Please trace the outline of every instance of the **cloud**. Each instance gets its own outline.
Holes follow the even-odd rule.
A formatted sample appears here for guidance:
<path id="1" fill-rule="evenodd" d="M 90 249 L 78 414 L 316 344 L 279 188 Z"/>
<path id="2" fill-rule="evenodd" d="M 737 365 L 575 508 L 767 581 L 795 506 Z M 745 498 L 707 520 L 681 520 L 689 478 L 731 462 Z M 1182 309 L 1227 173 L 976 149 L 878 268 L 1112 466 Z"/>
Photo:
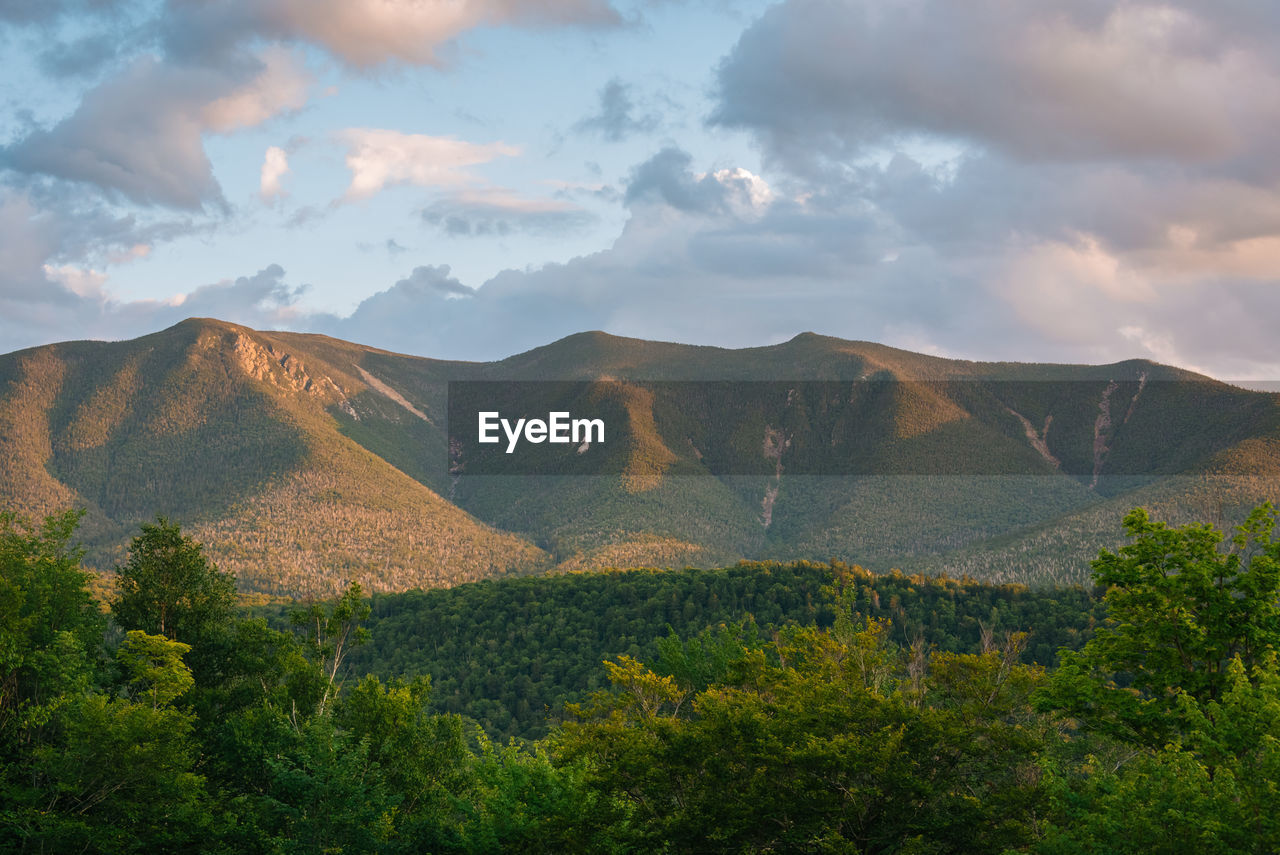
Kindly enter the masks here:
<path id="1" fill-rule="evenodd" d="M 611 186 L 565 186 L 551 199 L 528 198 L 484 180 L 482 165 L 520 152 L 513 146 L 364 128 L 339 133 L 350 175 L 347 203 L 402 184 L 431 190 L 420 212 L 426 223 L 453 235 L 558 234 L 586 225 L 588 194 L 623 205 L 629 220 L 612 245 L 562 264 L 505 271 L 485 282 L 463 284 L 443 265 L 423 266 L 366 300 L 347 318 L 311 313 L 280 272 L 215 283 L 188 293 L 181 306 L 113 301 L 110 269 L 131 251 L 193 226 L 120 217 L 94 199 L 71 202 L 63 179 L 95 183 L 114 198 L 191 211 L 223 203 L 203 148 L 206 136 L 253 125 L 305 101 L 305 70 L 278 45 L 315 47 L 351 68 L 442 64 L 458 36 L 472 27 L 616 24 L 617 14 L 600 0 L 412 2 L 408 0 L 230 0 L 171 3 L 160 23 L 165 53 L 95 87 L 74 115 L 3 150 L 4 165 L 60 180 L 18 176 L 0 201 L 0 334 L 31 342 L 32 330 L 130 330 L 204 300 L 206 313 L 285 324 L 433 356 L 493 358 L 583 329 L 736 346 L 782 340 L 804 329 L 974 358 L 1104 361 L 1144 354 L 1232 376 L 1275 376 L 1273 321 L 1280 309 L 1280 5 L 1231 0 L 1209 6 L 1184 0 L 1070 0 L 879 3 L 872 0 L 782 0 L 749 25 L 716 70 L 710 125 L 744 134 L 763 154 L 762 166 L 699 161 L 673 143 L 633 168 L 620 194 Z M 578 131 L 620 141 L 657 128 L 634 90 L 617 77 L 607 82 Z M 270 200 L 284 191 L 289 147 L 264 160 L 259 190 Z M 32 30 L 61 27 L 63 5 L 30 13 L 0 0 L 0 18 L 22 18 Z M 318 207 L 303 207 L 293 221 L 321 215 Z M 278 53 L 248 58 L 267 43 Z"/>
<path id="2" fill-rule="evenodd" d="M 259 194 L 262 201 L 270 203 L 283 196 L 285 192 L 281 184 L 282 177 L 289 172 L 288 156 L 285 150 L 276 146 L 267 147 L 261 169 Z"/>
<path id="3" fill-rule="evenodd" d="M 56 283 L 68 291 L 82 298 L 95 299 L 104 293 L 103 286 L 107 278 L 105 273 L 89 269 L 78 268 L 71 265 L 56 266 L 45 264 L 42 269 L 49 281 Z"/>
<path id="4" fill-rule="evenodd" d="M 285 271 L 279 264 L 272 264 L 250 276 L 243 276 L 201 286 L 169 303 L 174 311 L 166 312 L 176 321 L 186 317 L 215 317 L 243 322 L 245 318 L 259 318 L 256 322 L 277 325 L 298 315 L 295 305 L 308 288 L 304 285 L 290 286 L 284 281 Z M 146 301 L 115 305 L 114 310 L 123 313 L 149 313 L 156 304 Z"/>
<path id="5" fill-rule="evenodd" d="M 1275 377 L 1280 361 L 1273 354 L 1273 318 L 1280 316 L 1280 281 L 1262 276 L 1279 244 L 1245 242 L 1227 265 L 1185 233 L 1166 240 L 1163 256 L 1121 252 L 1090 233 L 1048 227 L 1063 222 L 1059 213 L 1011 239 L 1009 222 L 1030 213 L 1013 199 L 982 200 L 993 188 L 982 176 L 997 167 L 986 157 L 951 172 L 934 172 L 904 158 L 860 173 L 861 195 L 785 193 L 740 167 L 695 172 L 693 158 L 681 149 L 666 149 L 633 170 L 627 193 L 631 215 L 620 237 L 608 249 L 542 268 L 504 271 L 471 291 L 398 284 L 367 299 L 350 317 L 316 316 L 301 322 L 318 331 L 422 355 L 471 359 L 499 358 L 584 329 L 602 329 L 621 335 L 741 347 L 786 340 L 803 329 L 966 358 L 1103 362 L 1146 356 L 1234 378 Z M 1084 218 L 1088 187 L 1061 203 L 1063 212 Z M 940 207 L 942 223 L 927 221 L 927 211 Z M 1005 192 L 1014 197 L 1027 188 L 1016 184 Z"/>
<path id="6" fill-rule="evenodd" d="M 1195 3 L 1052 0 L 1018 4 L 989 0 L 959 6 L 939 0 L 887 5 L 866 0 L 832 4 L 821 0 L 785 0 L 748 29 L 718 70 L 718 104 L 711 121 L 756 132 L 775 155 L 794 167 L 812 168 L 823 159 L 849 160 L 872 149 L 919 137 L 958 140 L 1026 161 L 1162 160 L 1213 165 L 1252 159 L 1274 149 L 1280 126 L 1280 61 L 1266 39 L 1242 29 L 1246 19 Z M 1254 19 L 1275 37 L 1280 15 Z"/>
<path id="7" fill-rule="evenodd" d="M 22 271 L 8 271 L 0 280 L 0 351 L 5 352 L 54 340 L 94 338 L 117 339 L 139 336 L 172 325 L 191 316 L 217 317 L 259 328 L 274 328 L 290 324 L 303 315 L 297 304 L 307 286 L 290 286 L 284 281 L 285 271 L 274 263 L 254 274 L 203 285 L 171 299 L 122 301 L 112 297 L 106 272 L 73 264 L 32 266 L 36 251 L 24 258 L 26 265 Z M 0 207 L 0 222 L 11 225 L 12 208 L 7 203 Z M 0 258 L 12 259 L 7 238 L 0 247 Z M 47 237 L 38 226 L 28 229 L 27 237 Z"/>
<path id="8" fill-rule="evenodd" d="M 81 330 L 107 337 L 135 336 L 171 326 L 189 317 L 213 317 L 257 328 L 278 328 L 287 326 L 303 315 L 296 304 L 308 287 L 288 285 L 285 281 L 285 271 L 276 263 L 253 274 L 202 285 L 189 292 L 167 300 L 118 301 L 110 296 L 106 278 L 92 272 L 87 273 L 99 287 L 97 294 L 88 294 L 72 309 Z"/>
<path id="9" fill-rule="evenodd" d="M 111 16 L 131 4 L 131 0 L 40 0 L 36 2 L 29 0 L 0 0 L 0 21 L 20 26 L 33 25 L 48 25 L 62 18 L 76 15 Z"/>
<path id="10" fill-rule="evenodd" d="M 382 294 L 401 296 L 411 300 L 426 297 L 473 297 L 476 292 L 450 275 L 450 268 L 447 264 L 437 266 L 420 266 L 415 268 L 407 278 L 400 280 L 387 292 Z"/>
<path id="11" fill-rule="evenodd" d="M 433 203 L 422 211 L 423 220 L 455 236 L 500 236 L 520 232 L 535 234 L 553 234 L 577 231 L 589 226 L 596 221 L 595 215 L 567 201 L 552 199 L 530 199 L 499 188 L 464 191 Z"/>
<path id="12" fill-rule="evenodd" d="M 176 54 L 206 56 L 258 38 L 313 45 L 326 51 L 353 69 L 368 69 L 391 62 L 420 66 L 443 66 L 441 49 L 467 30 L 483 26 L 549 27 L 554 26 L 608 27 L 622 23 L 619 14 L 604 0 L 230 0 L 218 3 L 182 3 L 166 23 L 168 47 Z"/>
<path id="13" fill-rule="evenodd" d="M 369 298 L 348 318 L 311 319 L 316 330 L 356 340 L 376 341 L 401 351 L 473 359 L 501 357 L 583 329 L 604 329 L 622 334 L 733 345 L 757 345 L 814 326 L 813 318 L 824 318 L 828 332 L 868 309 L 868 296 L 894 308 L 887 313 L 900 317 L 919 296 L 904 273 L 899 282 L 894 270 L 876 270 L 882 249 L 866 247 L 852 231 L 860 226 L 856 217 L 845 217 L 839 224 L 811 230 L 797 225 L 798 208 L 761 190 L 762 183 L 745 170 L 726 169 L 700 174 L 691 171 L 692 157 L 674 148 L 655 160 L 666 168 L 637 169 L 633 174 L 631 216 L 620 238 L 607 250 L 537 269 L 501 272 L 463 299 L 444 300 L 442 293 L 406 288 L 403 283 Z M 861 278 L 860 290 L 832 278 L 832 270 Z M 662 193 L 641 193 L 640 186 L 665 187 L 680 206 L 672 205 Z"/>
<path id="14" fill-rule="evenodd" d="M 1280 34 L 1280 10 L 1243 1 L 1210 7 L 1188 2 L 980 2 L 960 8 L 937 0 L 908 4 L 784 0 L 747 29 L 718 69 L 712 124 L 745 130 L 756 140 L 794 198 L 805 199 L 801 228 L 814 231 L 823 218 L 837 223 L 860 210 L 869 228 L 857 232 L 869 246 L 884 244 L 900 270 L 930 258 L 933 285 L 921 307 L 987 307 L 992 320 L 948 330 L 935 322 L 915 325 L 955 352 L 998 357 L 1021 348 L 1073 360 L 1103 360 L 1137 354 L 1211 368 L 1224 377 L 1275 371 L 1278 362 L 1263 342 L 1280 287 L 1280 60 L 1271 46 Z"/>
<path id="15" fill-rule="evenodd" d="M 130 68 L 89 91 L 75 112 L 49 130 L 37 130 L 0 152 L 0 164 L 15 170 L 95 185 L 113 196 L 121 196 L 140 205 L 157 205 L 196 211 L 208 204 L 225 205 L 203 145 L 205 133 L 223 133 L 260 123 L 281 112 L 302 107 L 310 79 L 293 55 L 274 48 L 259 58 L 247 58 L 227 68 L 175 66 L 150 58 L 138 60 Z"/>
<path id="16" fill-rule="evenodd" d="M 517 156 L 520 152 L 518 148 L 501 143 L 476 144 L 449 137 L 436 137 L 419 134 L 408 134 L 386 129 L 352 128 L 337 133 L 338 139 L 348 147 L 345 162 L 352 176 L 344 199 L 351 201 L 370 197 L 389 187 L 408 184 L 426 187 L 456 187 L 477 181 L 464 168 L 489 162 L 499 157 Z"/>
<path id="17" fill-rule="evenodd" d="M 599 92 L 599 111 L 586 117 L 574 125 L 574 129 L 580 132 L 596 133 L 609 142 L 620 142 L 637 134 L 653 132 L 660 124 L 660 117 L 653 112 L 638 116 L 634 115 L 635 106 L 631 98 L 632 87 L 613 77 Z"/>
<path id="18" fill-rule="evenodd" d="M 691 171 L 692 156 L 679 148 L 667 147 L 633 169 L 624 196 L 624 202 L 629 205 L 655 200 L 681 211 L 707 213 L 734 211 L 745 215 L 765 206 L 772 200 L 773 192 L 762 179 L 743 168 L 725 169 L 713 173 L 696 175 Z"/>
<path id="19" fill-rule="evenodd" d="M 119 56 L 121 49 L 120 33 L 95 33 L 69 42 L 56 41 L 48 45 L 38 56 L 38 63 L 43 72 L 54 77 L 72 77 L 85 76 L 95 73 Z"/>
<path id="20" fill-rule="evenodd" d="M 204 285 L 171 300 L 120 300 L 111 293 L 110 269 L 148 255 L 151 246 L 183 234 L 196 234 L 204 227 L 186 220 L 143 220 L 136 216 L 120 216 L 74 192 L 35 187 L 23 191 L 0 187 L 0 353 L 57 340 L 96 338 L 116 339 L 146 334 L 193 315 L 216 316 L 255 326 L 278 326 L 302 315 L 298 302 L 305 289 L 285 284 L 283 270 L 274 264 L 253 275 Z"/>
<path id="21" fill-rule="evenodd" d="M 283 112 L 299 110 L 306 104 L 308 91 L 314 80 L 295 55 L 281 48 L 269 48 L 260 55 L 261 66 L 249 80 L 226 94 L 204 105 L 200 111 L 200 117 L 206 129 L 218 133 L 225 133 L 261 124 Z"/>
<path id="22" fill-rule="evenodd" d="M 392 286 L 365 299 L 350 316 L 315 315 L 304 321 L 307 329 L 338 336 L 350 336 L 353 341 L 377 341 L 381 347 L 409 353 L 424 353 L 446 336 L 462 335 L 464 326 L 469 329 L 477 314 L 469 308 L 477 292 L 453 277 L 448 265 L 416 267 L 409 275 Z"/>
<path id="23" fill-rule="evenodd" d="M 146 255 L 154 243 L 198 233 L 206 227 L 186 219 L 147 219 L 134 215 L 122 216 L 70 188 L 35 185 L 21 190 L 0 185 L 0 298 L 39 301 L 50 299 L 47 268 L 84 267 L 122 263 Z"/>
<path id="24" fill-rule="evenodd" d="M 39 217 L 39 210 L 27 195 L 0 189 L 0 295 L 8 305 L 36 302 L 46 297 L 48 280 L 45 273 L 45 265 L 58 254 L 64 239 L 51 221 Z M 66 290 L 60 287 L 54 297 Z"/>
<path id="25" fill-rule="evenodd" d="M 446 265 L 421 265 L 344 317 L 307 311 L 303 289 L 290 286 L 280 267 L 200 287 L 179 300 L 122 302 L 112 299 L 104 269 L 66 259 L 89 225 L 58 230 L 21 196 L 9 195 L 0 206 L 0 339 L 10 347 L 55 338 L 136 335 L 193 315 L 214 315 L 254 326 L 311 330 L 406 352 L 447 358 L 494 359 L 588 328 L 647 338 L 744 347 L 782 341 L 804 329 L 968 358 L 1107 362 L 1137 356 L 1172 361 L 1227 377 L 1273 378 L 1280 364 L 1273 354 L 1273 319 L 1280 315 L 1280 282 L 1219 273 L 1209 278 L 1190 264 L 1202 250 L 1185 234 L 1174 237 L 1159 270 L 1084 234 L 1053 239 L 1033 235 L 989 245 L 927 241 L 864 197 L 841 199 L 790 195 L 732 168 L 696 172 L 692 158 L 677 149 L 663 157 L 667 179 L 716 202 L 690 206 L 679 193 L 633 193 L 628 223 L 612 247 L 562 264 L 502 272 L 475 289 L 458 280 Z M 920 193 L 923 170 L 886 164 L 879 198 Z M 1243 249 L 1234 270 L 1262 270 L 1272 244 Z M 139 229 L 104 220 L 93 227 L 115 233 L 122 251 L 137 244 Z M 654 186 L 652 170 L 636 169 L 633 185 Z M 934 194 L 958 182 L 935 177 Z M 722 199 L 756 199 L 750 207 Z"/>

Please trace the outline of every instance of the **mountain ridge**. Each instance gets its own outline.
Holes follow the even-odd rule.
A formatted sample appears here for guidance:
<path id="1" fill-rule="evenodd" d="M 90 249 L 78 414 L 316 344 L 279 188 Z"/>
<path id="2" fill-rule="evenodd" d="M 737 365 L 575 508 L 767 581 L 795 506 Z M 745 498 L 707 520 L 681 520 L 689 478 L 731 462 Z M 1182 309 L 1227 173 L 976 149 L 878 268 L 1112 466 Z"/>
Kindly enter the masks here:
<path id="1" fill-rule="evenodd" d="M 86 508 L 84 535 L 95 567 L 117 562 L 134 526 L 159 512 L 182 521 L 246 589 L 295 594 L 329 594 L 349 578 L 379 591 L 436 586 L 505 575 L 628 565 L 700 566 L 760 558 L 838 558 L 883 568 L 899 565 L 1007 581 L 1081 581 L 1088 571 L 1075 544 L 1107 533 L 1099 509 L 1150 501 L 1174 519 L 1212 501 L 1234 510 L 1273 496 L 1280 467 L 1280 395 L 1245 390 L 1184 370 L 1137 358 L 1100 366 L 955 360 L 805 332 L 776 345 L 736 349 L 641 340 L 589 330 L 491 363 L 408 356 L 318 334 L 255 330 L 215 319 L 193 318 L 153 334 L 121 342 L 67 341 L 0 355 L 0 506 L 32 517 L 70 506 Z M 619 475 L 541 478 L 450 472 L 447 383 L 459 380 L 601 380 L 628 417 Z M 799 474 L 832 471 L 856 457 L 865 467 L 856 478 Z M 1191 482 L 1209 477 L 1225 479 L 1215 500 Z M 779 399 L 777 384 L 830 381 L 803 386 Z M 726 401 L 742 412 L 732 425 L 719 415 Z M 840 400 L 830 398 L 829 383 L 853 384 Z M 1016 555 L 1044 557 L 1050 576 Z M 874 379 L 880 392 L 856 392 Z"/>

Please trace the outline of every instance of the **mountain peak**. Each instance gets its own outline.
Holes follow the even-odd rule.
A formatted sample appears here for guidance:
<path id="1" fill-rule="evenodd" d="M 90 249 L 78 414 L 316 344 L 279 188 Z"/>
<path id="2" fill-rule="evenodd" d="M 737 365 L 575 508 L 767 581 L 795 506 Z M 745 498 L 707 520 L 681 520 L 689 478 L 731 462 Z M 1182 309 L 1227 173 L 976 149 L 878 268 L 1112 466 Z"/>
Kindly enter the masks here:
<path id="1" fill-rule="evenodd" d="M 1244 392 L 1141 359 L 1094 366 L 965 362 L 807 332 L 768 346 L 736 349 L 647 341 L 589 330 L 496 363 L 457 363 L 396 354 L 319 335 L 255 330 L 217 319 L 195 317 L 134 341 L 64 343 L 0 356 L 0 505 L 32 516 L 68 507 L 87 508 L 82 531 L 97 567 L 115 562 L 137 523 L 160 513 L 181 521 L 247 589 L 329 594 L 343 578 L 357 578 L 371 590 L 392 590 L 563 567 L 722 563 L 763 554 L 847 558 L 887 567 L 906 559 L 1013 579 L 1041 572 L 1037 553 L 1010 546 L 997 563 L 981 563 L 982 538 L 1093 525 L 1080 515 L 1107 499 L 1111 473 L 1159 479 L 1218 470 L 1259 475 L 1280 470 L 1280 403 L 1272 396 Z M 617 378 L 631 386 L 615 436 L 627 478 L 537 479 L 467 477 L 451 467 L 447 384 L 460 380 L 589 380 Z M 767 383 L 745 382 L 726 412 L 722 385 L 661 381 L 785 381 L 788 387 L 806 380 L 837 382 L 779 402 Z M 985 473 L 973 482 L 889 475 L 958 471 Z M 890 390 L 856 386 L 859 379 L 927 380 Z M 864 470 L 881 480 L 792 477 Z M 1161 495 L 1131 492 L 1123 501 L 1156 506 Z M 1176 491 L 1178 482 L 1158 480 L 1151 489 Z M 1090 556 L 1071 554 L 1071 567 L 1087 567 Z M 1037 476 L 1010 480 L 985 478 L 986 473 Z"/>
<path id="2" fill-rule="evenodd" d="M 157 333 L 158 336 L 178 332 L 194 333 L 213 332 L 228 332 L 257 333 L 252 328 L 239 324 L 215 318 L 194 316 L 185 319 Z"/>

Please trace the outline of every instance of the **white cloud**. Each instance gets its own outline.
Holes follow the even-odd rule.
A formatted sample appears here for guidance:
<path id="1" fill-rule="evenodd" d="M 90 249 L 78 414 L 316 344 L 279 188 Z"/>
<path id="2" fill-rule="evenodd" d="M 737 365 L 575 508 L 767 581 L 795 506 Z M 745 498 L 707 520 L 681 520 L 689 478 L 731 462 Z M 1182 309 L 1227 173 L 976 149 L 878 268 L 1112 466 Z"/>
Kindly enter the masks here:
<path id="1" fill-rule="evenodd" d="M 70 186 L 18 176 L 27 190 L 0 198 L 0 334 L 26 342 L 38 335 L 131 334 L 176 312 L 220 314 L 254 323 L 288 323 L 428 355 L 493 357 L 586 328 L 732 346 L 777 341 L 805 329 L 974 357 L 1101 361 L 1146 354 L 1233 375 L 1263 375 L 1275 365 L 1273 320 L 1280 312 L 1280 5 L 1235 0 L 1209 6 L 1187 0 L 975 0 L 962 6 L 942 0 L 781 0 L 750 25 L 718 68 L 713 124 L 745 131 L 766 157 L 755 171 L 695 160 L 672 144 L 634 169 L 625 189 L 564 187 L 561 198 L 530 198 L 485 180 L 484 164 L 521 154 L 517 146 L 370 128 L 338 132 L 351 178 L 342 201 L 361 200 L 398 185 L 424 188 L 421 218 L 450 235 L 562 234 L 591 217 L 567 199 L 622 200 L 631 217 L 612 247 L 564 263 L 501 273 L 473 290 L 424 253 L 447 242 L 414 241 L 407 274 L 347 318 L 309 315 L 280 270 L 207 285 L 165 303 L 120 303 L 110 296 L 109 268 L 165 238 Z M 92 89 L 73 115 L 2 150 L 8 168 L 98 185 L 113 200 L 190 210 L 225 204 L 204 147 L 208 136 L 256 125 L 304 105 L 311 84 L 300 51 L 317 47 L 349 68 L 441 64 L 457 49 L 453 40 L 474 27 L 613 24 L 618 15 L 601 0 L 228 0 L 169 3 L 157 23 L 166 56 L 141 60 Z M 619 141 L 657 128 L 616 78 L 599 91 L 598 109 L 576 127 Z M 258 192 L 269 203 L 285 193 L 291 149 L 270 148 L 263 159 Z"/>
<path id="2" fill-rule="evenodd" d="M 749 218 L 763 213 L 774 200 L 775 194 L 767 182 L 761 177 L 742 167 L 720 169 L 710 174 L 711 178 L 728 190 L 728 203 L 739 217 Z"/>
<path id="3" fill-rule="evenodd" d="M 337 136 L 347 147 L 345 162 L 352 175 L 345 198 L 349 200 L 368 198 L 389 187 L 408 184 L 426 187 L 456 187 L 478 181 L 465 168 L 486 163 L 500 157 L 512 157 L 520 154 L 519 148 L 501 143 L 476 144 L 453 138 L 404 133 L 386 129 L 352 128 L 340 132 Z"/>
<path id="4" fill-rule="evenodd" d="M 1139 345 L 1147 356 L 1157 361 L 1182 367 L 1204 373 L 1204 369 L 1189 363 L 1177 350 L 1170 334 L 1151 334 L 1140 325 L 1127 325 L 1119 328 L 1117 332 L 1126 339 Z"/>
<path id="5" fill-rule="evenodd" d="M 1179 275 L 1172 255 L 1149 265 L 1141 256 L 1117 250 L 1087 231 L 1066 231 L 1051 239 L 1034 230 L 992 241 L 984 237 L 1006 218 L 978 226 L 982 241 L 946 241 L 930 230 L 928 241 L 882 207 L 914 192 L 915 175 L 898 164 L 874 205 L 865 195 L 816 194 L 804 202 L 756 184 L 743 169 L 693 172 L 689 155 L 670 148 L 634 170 L 627 194 L 632 215 L 620 237 L 606 250 L 537 269 L 503 271 L 461 299 L 445 299 L 443 288 L 410 288 L 404 281 L 367 299 L 350 318 L 314 317 L 301 322 L 318 331 L 425 356 L 476 359 L 501 357 L 585 329 L 602 329 L 621 335 L 738 347 L 786 340 L 803 329 L 965 358 L 1106 363 L 1141 355 L 1228 377 L 1274 377 L 1273 318 L 1280 316 L 1280 280 Z M 982 206 L 964 174 L 937 206 L 947 216 L 966 205 Z M 922 211 L 952 184 L 935 176 L 927 196 L 909 201 Z M 1169 253 L 1201 251 L 1185 232 L 1170 243 Z"/>
<path id="6" fill-rule="evenodd" d="M 271 202 L 285 194 L 281 182 L 282 178 L 289 172 L 288 156 L 285 150 L 275 145 L 267 148 L 265 153 L 260 175 L 260 196 L 264 202 Z"/>
<path id="7" fill-rule="evenodd" d="M 296 303 L 306 288 L 287 285 L 283 269 L 273 264 L 252 275 L 210 283 L 164 300 L 119 301 L 110 294 L 108 277 L 103 272 L 69 265 L 45 265 L 41 281 L 43 290 L 40 299 L 22 299 L 0 290 L 0 353 L 53 340 L 96 338 L 115 339 L 140 336 L 175 324 L 189 317 L 215 317 L 259 328 L 277 328 L 294 323 L 306 315 Z"/>
<path id="8" fill-rule="evenodd" d="M 104 272 L 81 268 L 70 265 L 57 266 L 46 264 L 42 268 L 48 279 L 59 284 L 77 296 L 88 299 L 100 299 L 105 293 L 103 287 L 107 278 Z"/>
<path id="9" fill-rule="evenodd" d="M 118 339 L 142 335 L 170 325 L 192 315 L 220 317 L 253 326 L 268 327 L 289 323 L 302 315 L 299 299 L 306 288 L 287 285 L 282 268 L 273 264 L 251 276 L 207 284 L 166 300 L 120 300 L 112 294 L 109 266 L 147 255 L 153 243 L 192 228 L 183 222 L 144 222 L 137 216 L 115 216 L 100 207 L 85 204 L 82 194 L 71 192 L 33 201 L 31 194 L 0 187 L 0 353 L 58 340 L 94 338 Z"/>

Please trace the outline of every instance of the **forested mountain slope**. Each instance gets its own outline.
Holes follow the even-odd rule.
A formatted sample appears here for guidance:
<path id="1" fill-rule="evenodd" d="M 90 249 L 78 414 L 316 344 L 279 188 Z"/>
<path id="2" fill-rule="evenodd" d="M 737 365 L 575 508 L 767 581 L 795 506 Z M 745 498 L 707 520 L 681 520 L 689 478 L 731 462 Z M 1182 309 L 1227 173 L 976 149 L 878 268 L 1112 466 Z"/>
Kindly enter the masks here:
<path id="1" fill-rule="evenodd" d="M 278 337 L 216 322 L 192 321 L 145 338 L 119 343 L 75 342 L 19 352 L 0 358 L 0 504 L 33 517 L 65 506 L 86 508 L 83 530 L 92 563 L 102 566 L 117 558 L 138 523 L 159 513 L 179 520 L 212 545 L 211 555 L 249 590 L 333 593 L 344 579 L 359 579 L 375 591 L 437 585 L 538 569 L 548 564 L 544 552 L 522 539 L 487 526 L 342 432 L 334 412 L 355 412 L 352 398 L 368 411 L 369 387 L 354 361 L 368 349 L 331 344 L 305 351 Z"/>
<path id="2" fill-rule="evenodd" d="M 1004 581 L 1079 583 L 1091 550 L 1116 538 L 1109 520 L 1136 503 L 1174 521 L 1203 516 L 1229 522 L 1262 499 L 1276 498 L 1280 457 L 1279 399 L 1143 360 L 1093 366 L 965 362 L 808 334 L 774 346 L 732 351 L 582 333 L 496 363 L 460 363 L 400 355 L 315 335 L 256 331 L 219 321 L 195 319 L 131 342 L 68 342 L 0 356 L 0 504 L 33 517 L 70 506 L 88 509 L 82 528 L 92 566 L 109 567 L 138 523 L 161 514 L 180 520 L 249 591 L 328 594 L 353 578 L 376 592 L 438 586 L 511 574 L 624 566 L 718 566 L 744 559 L 843 559 L 877 569 L 938 570 Z M 464 381 L 589 380 L 562 400 L 569 407 L 591 399 L 611 413 L 610 440 L 587 455 L 568 454 L 562 476 L 476 473 L 477 461 L 454 456 L 448 432 L 448 383 Z"/>

